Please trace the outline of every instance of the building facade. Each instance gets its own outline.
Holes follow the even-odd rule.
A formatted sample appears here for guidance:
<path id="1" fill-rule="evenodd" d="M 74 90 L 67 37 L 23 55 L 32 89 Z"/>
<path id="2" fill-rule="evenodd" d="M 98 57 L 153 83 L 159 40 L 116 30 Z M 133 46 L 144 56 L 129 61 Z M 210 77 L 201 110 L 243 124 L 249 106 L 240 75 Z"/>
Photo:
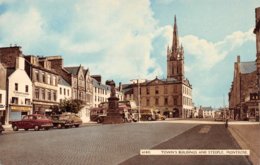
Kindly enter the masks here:
<path id="1" fill-rule="evenodd" d="M 100 75 L 92 75 L 93 81 L 92 79 L 93 83 L 93 107 L 98 107 L 99 104 L 103 102 L 108 102 L 108 99 L 110 96 L 111 91 L 110 86 L 106 85 L 107 84 L 102 84 L 102 79 Z"/>
<path id="2" fill-rule="evenodd" d="M 125 100 L 134 100 L 138 106 L 157 109 L 163 114 L 169 117 L 173 117 L 184 118 L 190 117 L 190 113 L 193 109 L 192 94 L 192 86 L 189 81 L 185 78 L 184 65 L 184 51 L 183 46 L 179 44 L 179 40 L 177 24 L 176 17 L 173 28 L 173 35 L 172 46 L 167 48 L 167 79 L 162 79 L 156 78 L 152 80 L 145 80 L 142 82 L 136 82 L 136 81 L 131 84 L 127 84 L 123 85 L 123 89 L 125 93 Z"/>
<path id="3" fill-rule="evenodd" d="M 72 99 L 71 85 L 65 80 L 61 77 L 59 77 L 58 86 L 59 91 L 58 94 L 58 100 L 60 103 L 65 100 L 69 100 Z"/>
<path id="4" fill-rule="evenodd" d="M 21 119 L 23 115 L 27 115 L 32 113 L 32 84 L 31 80 L 25 71 L 25 61 L 24 57 L 20 56 L 21 57 L 16 57 L 16 67 L 13 69 L 8 69 L 8 75 L 7 87 L 8 85 L 7 91 L 8 95 L 7 100 L 8 109 L 7 107 L 7 114 L 6 123 L 9 123 L 9 121 L 21 120 Z"/>
<path id="5" fill-rule="evenodd" d="M 259 112 L 260 94 L 259 89 L 260 91 L 260 77 L 259 79 L 260 71 L 260 8 L 255 8 L 255 15 L 256 23 L 254 31 L 256 35 L 256 61 L 240 62 L 240 56 L 237 57 L 237 60 L 234 65 L 234 75 L 232 83 L 229 94 L 229 111 L 226 116 L 236 120 L 248 120 L 259 121 Z"/>
<path id="6" fill-rule="evenodd" d="M 53 106 L 58 106 L 59 102 L 57 98 L 58 92 L 58 82 L 59 76 L 51 67 L 51 63 L 45 59 L 41 57 L 30 55 L 26 56 L 25 57 L 26 61 L 25 63 L 26 67 L 26 71 L 32 81 L 33 85 L 33 107 L 34 113 L 47 114 L 51 114 Z"/>
<path id="7" fill-rule="evenodd" d="M 5 122 L 6 106 L 6 75 L 7 77 L 6 73 L 6 69 L 0 62 L 0 78 L 1 76 L 0 83 L 0 121 L 3 125 Z"/>

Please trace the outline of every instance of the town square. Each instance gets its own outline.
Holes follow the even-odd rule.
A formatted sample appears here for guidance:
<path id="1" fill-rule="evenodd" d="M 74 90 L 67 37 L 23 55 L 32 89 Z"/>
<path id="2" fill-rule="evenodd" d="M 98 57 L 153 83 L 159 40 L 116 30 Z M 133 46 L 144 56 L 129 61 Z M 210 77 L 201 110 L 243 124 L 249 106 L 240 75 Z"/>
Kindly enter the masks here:
<path id="1" fill-rule="evenodd" d="M 0 0 L 0 148 L 0 165 L 63 164 L 111 165 L 118 164 L 124 165 L 137 164 L 186 164 L 197 165 L 221 164 L 260 165 L 260 19 L 260 2 L 253 0 L 246 2 L 238 0 L 210 2 L 205 0 L 192 1 L 180 0 L 152 0 L 130 1 L 119 0 L 39 1 Z"/>

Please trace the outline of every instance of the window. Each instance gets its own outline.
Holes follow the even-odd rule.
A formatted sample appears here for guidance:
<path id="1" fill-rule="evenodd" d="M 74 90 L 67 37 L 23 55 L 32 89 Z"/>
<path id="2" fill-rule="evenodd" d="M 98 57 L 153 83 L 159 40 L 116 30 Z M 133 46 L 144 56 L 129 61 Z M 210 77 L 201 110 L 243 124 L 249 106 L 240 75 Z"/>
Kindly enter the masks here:
<path id="1" fill-rule="evenodd" d="M 14 104 L 18 104 L 18 98 L 16 97 L 12 97 L 11 103 Z"/>
<path id="2" fill-rule="evenodd" d="M 37 88 L 35 88 L 35 98 L 38 99 L 39 99 L 39 89 Z"/>
<path id="3" fill-rule="evenodd" d="M 15 83 L 15 91 L 18 91 L 18 83 Z"/>
<path id="4" fill-rule="evenodd" d="M 177 105 L 177 98 L 174 98 L 174 105 Z"/>
<path id="5" fill-rule="evenodd" d="M 64 87 L 64 95 L 66 95 L 66 89 Z"/>
<path id="6" fill-rule="evenodd" d="M 35 71 L 35 80 L 38 81 L 39 81 L 39 72 L 37 71 Z"/>
<path id="7" fill-rule="evenodd" d="M 168 105 L 168 98 L 164 98 L 164 104 L 167 105 Z"/>
<path id="8" fill-rule="evenodd" d="M 146 90 L 146 94 L 149 95 L 150 94 L 149 87 L 147 87 Z"/>
<path id="9" fill-rule="evenodd" d="M 60 93 L 62 96 L 62 88 L 60 88 Z"/>
<path id="10" fill-rule="evenodd" d="M 158 105 L 159 103 L 159 99 L 157 98 L 155 98 L 155 105 Z"/>
<path id="11" fill-rule="evenodd" d="M 42 82 L 45 83 L 46 82 L 45 78 L 45 74 L 43 72 L 42 75 Z"/>
<path id="12" fill-rule="evenodd" d="M 54 101 L 56 101 L 57 97 L 56 91 L 54 91 L 53 94 Z"/>
<path id="13" fill-rule="evenodd" d="M 45 90 L 43 88 L 41 92 L 42 92 L 42 99 L 45 100 Z"/>
<path id="14" fill-rule="evenodd" d="M 0 94 L 0 103 L 2 103 L 2 94 Z"/>
<path id="15" fill-rule="evenodd" d="M 150 106 L 150 101 L 148 97 L 146 100 L 146 105 L 149 106 Z"/>
<path id="16" fill-rule="evenodd" d="M 27 84 L 25 87 L 25 92 L 29 92 L 29 86 Z"/>
<path id="17" fill-rule="evenodd" d="M 48 90 L 48 100 L 51 100 L 51 92 L 52 91 Z"/>
<path id="18" fill-rule="evenodd" d="M 159 94 L 159 90 L 157 85 L 155 88 L 155 94 Z"/>
<path id="19" fill-rule="evenodd" d="M 25 99 L 25 104 L 27 105 L 31 105 L 31 100 L 29 99 Z"/>
<path id="20" fill-rule="evenodd" d="M 67 93 L 68 97 L 70 94 L 69 93 L 69 89 L 67 89 Z"/>

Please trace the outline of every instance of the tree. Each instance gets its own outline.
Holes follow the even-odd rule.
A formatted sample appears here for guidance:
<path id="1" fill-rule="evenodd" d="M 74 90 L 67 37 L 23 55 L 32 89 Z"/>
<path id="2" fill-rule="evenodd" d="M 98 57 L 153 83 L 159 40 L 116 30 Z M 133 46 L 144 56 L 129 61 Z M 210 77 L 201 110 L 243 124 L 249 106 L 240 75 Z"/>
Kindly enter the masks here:
<path id="1" fill-rule="evenodd" d="M 82 100 L 75 99 L 71 99 L 69 100 L 64 100 L 60 103 L 59 107 L 60 106 L 61 113 L 62 112 L 68 112 L 77 113 L 81 110 L 80 109 L 84 107 L 84 104 Z"/>

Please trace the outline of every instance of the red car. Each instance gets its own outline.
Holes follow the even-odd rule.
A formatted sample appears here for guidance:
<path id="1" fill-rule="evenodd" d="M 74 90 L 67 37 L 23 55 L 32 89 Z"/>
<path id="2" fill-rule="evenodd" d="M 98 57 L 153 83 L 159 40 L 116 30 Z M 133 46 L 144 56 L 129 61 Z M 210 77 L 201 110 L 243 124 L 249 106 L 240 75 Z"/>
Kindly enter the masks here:
<path id="1" fill-rule="evenodd" d="M 52 120 L 47 118 L 46 116 L 39 114 L 32 114 L 34 115 L 30 115 L 24 116 L 22 120 L 20 121 L 16 121 L 12 122 L 12 127 L 14 131 L 18 131 L 19 129 L 23 129 L 27 131 L 29 129 L 34 129 L 36 131 L 40 130 L 41 128 L 45 128 L 43 129 L 47 130 L 53 126 Z"/>

